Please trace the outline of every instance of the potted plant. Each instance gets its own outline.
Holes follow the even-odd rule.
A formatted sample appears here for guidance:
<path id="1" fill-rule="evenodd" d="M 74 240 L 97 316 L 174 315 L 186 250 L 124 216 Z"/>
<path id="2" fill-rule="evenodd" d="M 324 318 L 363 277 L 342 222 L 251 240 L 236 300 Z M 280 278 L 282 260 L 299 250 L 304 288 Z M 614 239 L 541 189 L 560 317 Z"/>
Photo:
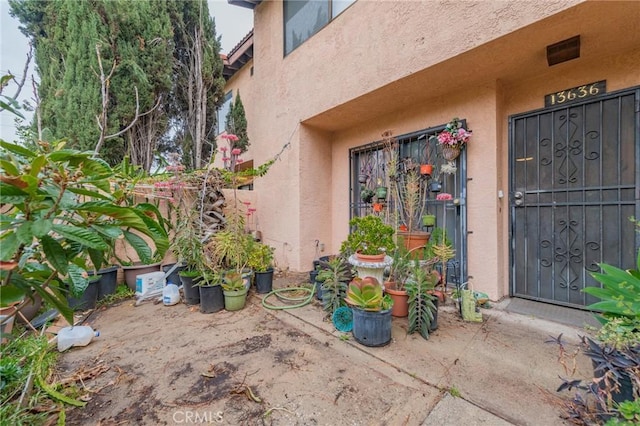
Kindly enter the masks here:
<path id="1" fill-rule="evenodd" d="M 431 269 L 431 265 L 421 266 L 419 260 L 414 260 L 411 276 L 407 281 L 405 285 L 409 298 L 409 306 L 408 319 L 409 321 L 407 333 L 411 334 L 417 331 L 423 338 L 428 339 L 430 332 L 437 328 L 437 307 L 438 301 L 437 297 L 433 296 L 432 292 L 440 279 L 440 274 L 436 271 Z"/>
<path id="2" fill-rule="evenodd" d="M 393 253 L 396 246 L 394 240 L 394 231 L 392 227 L 384 223 L 380 217 L 372 215 L 365 215 L 367 216 L 355 217 L 350 220 L 351 231 L 346 240 L 342 243 L 340 251 L 343 255 L 348 256 L 354 253 L 361 260 L 378 262 L 382 261 L 387 253 Z"/>
<path id="3" fill-rule="evenodd" d="M 254 242 L 250 251 L 247 264 L 254 272 L 255 276 L 256 292 L 260 294 L 268 293 L 272 291 L 273 278 L 274 270 L 273 266 L 274 252 L 274 248 L 259 242 Z"/>
<path id="4" fill-rule="evenodd" d="M 224 298 L 225 308 L 228 311 L 235 311 L 243 309 L 245 305 L 248 289 L 245 284 L 245 280 L 241 272 L 235 271 L 228 271 L 223 275 L 222 286 Z"/>
<path id="5" fill-rule="evenodd" d="M 398 244 L 404 244 L 408 251 L 412 251 L 412 258 L 424 258 L 424 253 L 416 249 L 424 248 L 429 239 L 430 233 L 422 230 L 422 217 L 425 212 L 428 193 L 428 176 L 420 174 L 418 164 L 414 162 L 410 157 L 402 161 L 398 178 L 398 215 L 401 223 L 401 227 L 398 231 Z"/>
<path id="6" fill-rule="evenodd" d="M 16 312 L 26 304 L 25 296 L 35 291 L 48 303 L 54 306 L 69 322 L 73 322 L 73 314 L 63 293 L 64 283 L 68 283 L 72 295 L 80 296 L 89 284 L 89 271 L 103 267 L 105 254 L 113 251 L 115 241 L 136 231 L 154 240 L 158 254 L 165 254 L 169 244 L 162 215 L 155 206 L 145 203 L 122 206 L 118 204 L 117 190 L 109 183 L 116 173 L 106 162 L 89 152 L 64 148 L 64 141 L 41 141 L 30 149 L 0 140 L 0 191 L 3 205 L 2 250 L 2 267 L 0 273 L 0 306 L 8 306 L 17 300 Z M 130 244 L 142 260 L 151 260 L 152 254 L 149 245 Z M 2 320 L 8 322 L 12 317 Z"/>
<path id="7" fill-rule="evenodd" d="M 351 266 L 343 256 L 334 256 L 326 260 L 320 260 L 318 267 L 319 271 L 316 277 L 316 291 L 320 294 L 324 309 L 331 317 L 339 307 L 344 306 L 344 300 L 348 283 L 353 279 L 354 275 L 352 271 Z"/>
<path id="8" fill-rule="evenodd" d="M 440 265 L 441 277 L 442 277 L 440 282 L 441 286 L 440 290 L 436 290 L 433 292 L 439 296 L 440 300 L 444 302 L 444 295 L 446 291 L 447 281 L 447 266 L 449 261 L 455 257 L 455 251 L 452 242 L 448 237 L 444 228 L 438 227 L 433 230 L 433 231 L 426 247 L 426 257 L 429 259 L 436 259 Z"/>
<path id="9" fill-rule="evenodd" d="M 195 285 L 199 293 L 200 313 L 215 313 L 225 308 L 225 300 L 222 287 L 223 275 L 217 271 L 212 271 L 210 272 L 205 272 L 200 280 Z"/>
<path id="10" fill-rule="evenodd" d="M 430 138 L 434 138 L 441 149 L 444 160 L 453 161 L 460 155 L 461 150 L 465 148 L 471 136 L 472 132 L 464 128 L 462 123 L 459 118 L 455 117 L 450 122 L 446 124 L 445 129 L 437 135 Z"/>
<path id="11" fill-rule="evenodd" d="M 356 277 L 349 284 L 345 300 L 347 304 L 351 306 L 353 314 L 353 327 L 352 332 L 355 340 L 363 345 L 372 347 L 383 346 L 389 343 L 391 339 L 391 308 L 393 301 L 389 295 L 385 295 L 381 286 L 377 279 L 373 277 Z"/>
<path id="12" fill-rule="evenodd" d="M 412 264 L 408 252 L 404 246 L 397 246 L 393 253 L 392 257 L 393 261 L 389 269 L 389 275 L 387 280 L 384 284 L 384 292 L 389 295 L 393 299 L 392 316 L 397 317 L 406 317 L 408 314 L 408 294 L 405 288 L 405 283 L 410 276 Z"/>
<path id="13" fill-rule="evenodd" d="M 249 289 L 251 278 L 251 270 L 248 268 L 249 256 L 255 243 L 252 236 L 245 231 L 243 216 L 237 211 L 232 211 L 227 214 L 227 222 L 224 229 L 222 229 L 213 234 L 205 246 L 205 251 L 209 264 L 216 265 L 220 269 L 224 271 L 234 271 L 242 275 L 244 280 L 245 286 Z"/>
<path id="14" fill-rule="evenodd" d="M 203 239 L 196 224 L 196 211 L 191 209 L 190 213 L 183 216 L 176 226 L 176 232 L 173 244 L 172 249 L 178 260 L 183 266 L 182 270 L 178 273 L 183 289 L 185 303 L 188 305 L 195 305 L 200 303 L 200 290 L 198 287 L 198 283 L 209 268 L 209 263 L 204 253 L 204 246 Z"/>

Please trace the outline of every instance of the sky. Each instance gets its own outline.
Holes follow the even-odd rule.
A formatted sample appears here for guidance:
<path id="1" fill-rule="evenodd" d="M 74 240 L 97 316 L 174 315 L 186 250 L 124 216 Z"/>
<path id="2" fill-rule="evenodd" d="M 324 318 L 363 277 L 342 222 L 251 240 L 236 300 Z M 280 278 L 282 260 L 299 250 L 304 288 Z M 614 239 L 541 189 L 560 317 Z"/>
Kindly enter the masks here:
<path id="1" fill-rule="evenodd" d="M 8 71 L 17 76 L 21 76 L 25 63 L 28 50 L 28 42 L 26 38 L 19 30 L 19 22 L 9 15 L 9 5 L 8 0 L 0 0 L 0 75 L 5 75 Z M 221 37 L 222 53 L 227 53 L 253 28 L 253 10 L 241 7 L 229 5 L 226 0 L 208 0 L 209 12 L 215 19 L 217 35 Z M 15 138 L 15 131 L 14 116 L 6 112 L 0 112 L 0 138 L 12 142 Z M 33 93 L 30 81 L 33 73 L 33 67 L 31 67 L 27 82 L 20 95 L 19 101 L 33 99 Z M 3 95 L 12 96 L 16 93 L 16 85 L 11 85 L 3 91 Z M 32 115 L 27 114 L 29 122 Z"/>

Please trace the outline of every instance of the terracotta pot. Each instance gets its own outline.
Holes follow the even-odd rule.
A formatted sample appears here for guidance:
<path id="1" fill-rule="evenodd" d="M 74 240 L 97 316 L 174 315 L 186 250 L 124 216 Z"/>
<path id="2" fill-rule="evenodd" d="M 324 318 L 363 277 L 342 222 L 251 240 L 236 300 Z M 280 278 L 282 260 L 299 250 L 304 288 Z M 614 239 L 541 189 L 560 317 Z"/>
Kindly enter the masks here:
<path id="1" fill-rule="evenodd" d="M 393 305 L 391 309 L 391 315 L 394 317 L 408 317 L 408 293 L 404 290 L 395 290 L 395 283 L 391 282 L 385 282 L 385 293 L 390 295 L 393 300 Z"/>
<path id="2" fill-rule="evenodd" d="M 422 164 L 420 167 L 420 174 L 425 175 L 431 175 L 433 171 L 433 165 L 429 164 Z"/>
<path id="3" fill-rule="evenodd" d="M 423 255 L 423 250 L 418 249 L 425 247 L 429 240 L 430 236 L 430 232 L 416 231 L 398 231 L 397 235 L 400 237 L 403 242 L 406 249 L 411 252 L 411 259 L 422 259 Z"/>
<path id="4" fill-rule="evenodd" d="M 381 212 L 383 209 L 383 204 L 381 203 L 373 203 L 372 207 L 375 212 Z"/>
<path id="5" fill-rule="evenodd" d="M 374 255 L 369 255 L 363 254 L 359 252 L 356 252 L 356 258 L 361 261 L 365 262 L 378 263 L 383 262 L 385 258 L 385 253 L 378 254 Z"/>

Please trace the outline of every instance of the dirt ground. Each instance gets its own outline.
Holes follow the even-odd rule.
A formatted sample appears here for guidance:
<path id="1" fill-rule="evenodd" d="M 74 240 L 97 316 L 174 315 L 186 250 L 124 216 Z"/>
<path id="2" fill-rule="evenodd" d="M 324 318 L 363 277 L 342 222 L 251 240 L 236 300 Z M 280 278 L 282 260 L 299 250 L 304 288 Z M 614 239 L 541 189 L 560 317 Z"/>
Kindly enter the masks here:
<path id="1" fill-rule="evenodd" d="M 148 301 L 136 307 L 132 299 L 94 312 L 85 322 L 102 333 L 87 347 L 74 348 L 62 354 L 58 373 L 60 379 L 84 377 L 78 384 L 84 390 L 87 406 L 67 411 L 67 423 L 71 425 L 171 425 L 175 424 L 274 425 L 420 425 L 448 390 L 455 389 L 466 394 L 467 400 L 517 424 L 531 424 L 526 419 L 546 409 L 549 419 L 559 419 L 541 394 L 527 407 L 513 409 L 522 412 L 522 421 L 506 407 L 501 407 L 497 395 L 507 398 L 521 392 L 542 394 L 541 386 L 552 390 L 557 383 L 555 373 L 539 379 L 534 366 L 555 361 L 555 349 L 544 349 L 544 356 L 529 354 L 524 366 L 529 376 L 524 381 L 528 388 L 511 388 L 520 378 L 506 368 L 500 391 L 486 392 L 489 382 L 476 386 L 455 368 L 467 362 L 455 353 L 467 353 L 470 341 L 486 333 L 480 344 L 494 357 L 513 344 L 491 337 L 486 324 L 463 323 L 454 309 L 440 309 L 439 328 L 428 342 L 417 335 L 406 336 L 406 319 L 394 319 L 393 342 L 385 348 L 365 348 L 338 332 L 325 319 L 318 301 L 291 315 L 289 311 L 266 310 L 253 290 L 242 311 L 201 314 L 197 308 L 184 305 L 166 306 Z M 307 280 L 308 274 L 290 274 L 275 281 L 274 287 L 295 286 Z M 475 370 L 473 376 L 487 373 Z M 448 346 L 435 347 L 439 341 Z"/>

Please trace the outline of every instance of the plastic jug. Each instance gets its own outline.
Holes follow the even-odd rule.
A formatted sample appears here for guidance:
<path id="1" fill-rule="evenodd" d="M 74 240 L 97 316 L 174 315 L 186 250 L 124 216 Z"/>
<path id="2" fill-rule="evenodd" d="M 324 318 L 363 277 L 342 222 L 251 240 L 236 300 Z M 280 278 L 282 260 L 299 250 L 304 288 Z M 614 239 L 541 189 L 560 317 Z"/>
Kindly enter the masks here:
<path id="1" fill-rule="evenodd" d="M 57 342 L 58 350 L 61 352 L 68 349 L 73 346 L 85 346 L 89 344 L 93 338 L 100 335 L 99 331 L 95 331 L 89 326 L 71 326 L 62 328 L 58 333 Z"/>
<path id="2" fill-rule="evenodd" d="M 178 286 L 174 284 L 168 283 L 163 289 L 163 303 L 165 306 L 169 306 L 177 304 L 180 300 L 180 295 Z"/>

